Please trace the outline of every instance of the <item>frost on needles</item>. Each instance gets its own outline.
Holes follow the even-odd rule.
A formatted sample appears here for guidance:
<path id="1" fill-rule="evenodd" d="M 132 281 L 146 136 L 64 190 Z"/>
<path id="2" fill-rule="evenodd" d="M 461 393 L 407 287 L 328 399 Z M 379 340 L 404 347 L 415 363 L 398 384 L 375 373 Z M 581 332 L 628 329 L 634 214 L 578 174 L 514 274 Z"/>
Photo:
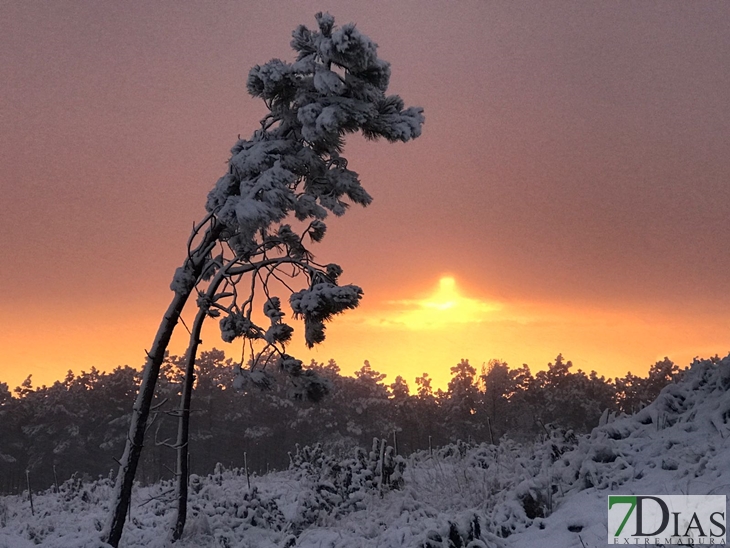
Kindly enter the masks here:
<path id="1" fill-rule="evenodd" d="M 357 307 L 364 292 L 357 285 L 338 285 L 342 269 L 338 264 L 317 264 L 307 245 L 322 241 L 328 229 L 325 221 L 329 214 L 343 215 L 351 202 L 365 207 L 373 201 L 342 153 L 346 134 L 361 131 L 366 138 L 405 142 L 419 136 L 424 119 L 421 107 L 405 108 L 401 97 L 386 94 L 390 77 L 390 65 L 377 57 L 377 45 L 352 24 L 336 27 L 332 15 L 317 13 L 318 31 L 299 26 L 293 33 L 291 45 L 297 55 L 293 63 L 275 59 L 251 69 L 246 83 L 250 95 L 263 100 L 270 111 L 249 140 L 240 139 L 232 148 L 228 171 L 209 192 L 205 208 L 216 220 L 225 253 L 215 259 L 210 254 L 202 279 L 222 280 L 221 273 L 227 268 L 234 275 L 247 271 L 253 278 L 249 292 L 229 288 L 237 284 L 226 273 L 223 293 L 209 292 L 198 299 L 198 305 L 213 317 L 219 317 L 222 340 L 229 342 L 242 337 L 252 350 L 249 369 L 239 369 L 237 386 L 251 384 L 266 388 L 272 382 L 265 368 L 271 363 L 288 375 L 296 396 L 319 400 L 326 391 L 326 383 L 302 367 L 302 362 L 286 353 L 285 345 L 291 341 L 294 329 L 284 321 L 280 298 L 269 294 L 269 280 L 303 274 L 307 286 L 297 291 L 290 288 L 289 304 L 295 318 L 304 319 L 304 339 L 309 348 L 325 340 L 325 323 L 338 314 Z M 260 286 L 266 297 L 263 307 L 264 326 L 253 313 L 254 291 Z M 183 269 L 176 274 L 174 286 L 187 290 L 195 283 Z M 253 343 L 259 344 L 259 351 L 253 356 Z"/>
<path id="2" fill-rule="evenodd" d="M 406 141 L 419 136 L 424 119 L 421 107 L 403 109 L 403 100 L 396 95 L 385 96 L 390 74 L 389 64 L 377 58 L 376 44 L 350 24 L 336 29 L 332 15 L 319 13 L 317 19 L 321 32 L 314 32 L 301 25 L 293 33 L 292 46 L 299 56 L 292 65 L 277 59 L 251 69 L 248 79 L 248 93 L 264 100 L 270 111 L 250 140 L 239 140 L 232 149 L 229 173 L 220 179 L 208 196 L 206 209 L 225 225 L 224 237 L 240 257 L 246 257 L 279 239 L 272 228 L 292 212 L 299 221 L 313 220 L 312 233 L 314 241 L 322 238 L 325 226 L 322 221 L 331 212 L 338 216 L 344 214 L 348 206 L 344 198 L 366 207 L 373 199 L 362 186 L 357 173 L 347 168 L 348 161 L 340 155 L 345 134 L 361 130 L 368 139 L 383 137 L 391 141 Z"/>
<path id="3" fill-rule="evenodd" d="M 363 294 L 358 286 L 337 284 L 342 270 L 337 264 L 317 264 L 307 245 L 321 241 L 327 230 L 325 220 L 329 214 L 344 215 L 350 202 L 365 206 L 373 201 L 342 154 L 346 134 L 360 131 L 366 138 L 405 142 L 419 136 L 424 119 L 421 107 L 405 108 L 401 97 L 386 94 L 390 76 L 390 65 L 377 57 L 377 45 L 352 24 L 336 27 L 332 15 L 317 13 L 318 31 L 298 26 L 291 41 L 297 59 L 291 63 L 276 59 L 251 69 L 246 86 L 251 95 L 264 101 L 269 111 L 249 140 L 240 139 L 232 148 L 227 172 L 207 195 L 205 220 L 195 226 L 188 242 L 187 257 L 174 276 L 171 287 L 175 294 L 149 350 L 118 478 L 114 508 L 103 536 L 111 546 L 118 547 L 142 447 L 154 389 L 169 340 L 190 294 L 197 293 L 198 312 L 191 327 L 180 412 L 181 422 L 178 441 L 179 513 L 173 536 L 179 539 L 185 523 L 187 434 L 195 363 L 202 324 L 207 317 L 219 318 L 222 337 L 227 342 L 242 337 L 250 346 L 252 357 L 247 379 L 256 384 L 267 384 L 266 367 L 271 361 L 289 375 L 296 396 L 316 399 L 324 395 L 325 384 L 284 351 L 294 329 L 283 321 L 279 298 L 269 293 L 277 282 L 291 292 L 290 304 L 295 315 L 304 319 L 305 341 L 310 347 L 325 339 L 325 322 L 335 315 L 357 306 Z M 253 314 L 255 297 L 265 301 L 263 321 Z M 283 279 L 301 276 L 305 288 L 297 291 Z M 259 346 L 254 358 L 254 342 Z"/>
<path id="4" fill-rule="evenodd" d="M 298 57 L 292 64 L 276 59 L 250 69 L 247 85 L 249 93 L 264 100 L 270 112 L 250 140 L 239 140 L 232 149 L 228 173 L 219 180 L 208 196 L 206 208 L 223 226 L 221 237 L 242 261 L 256 262 L 276 251 L 288 257 L 308 264 L 309 288 L 292 293 L 290 303 L 295 315 L 304 318 L 306 343 L 310 347 L 324 340 L 324 322 L 342 311 L 357 307 L 363 291 L 355 285 L 337 286 L 341 268 L 333 263 L 318 269 L 311 261 L 312 256 L 305 246 L 303 237 L 285 219 L 290 218 L 307 226 L 304 232 L 312 242 L 320 242 L 328 229 L 324 221 L 330 212 L 338 216 L 345 214 L 349 202 L 365 206 L 373 200 L 341 154 L 346 134 L 360 130 L 368 138 L 404 142 L 419 136 L 424 118 L 420 107 L 405 108 L 401 97 L 386 94 L 390 76 L 390 64 L 377 57 L 377 45 L 352 24 L 336 27 L 332 15 L 319 13 L 316 17 L 319 28 L 317 32 L 300 25 L 293 33 L 291 44 Z M 229 342 L 239 336 L 264 339 L 270 343 L 288 342 L 292 330 L 279 320 L 267 329 L 254 325 L 249 314 L 234 312 L 220 321 L 223 338 Z"/>

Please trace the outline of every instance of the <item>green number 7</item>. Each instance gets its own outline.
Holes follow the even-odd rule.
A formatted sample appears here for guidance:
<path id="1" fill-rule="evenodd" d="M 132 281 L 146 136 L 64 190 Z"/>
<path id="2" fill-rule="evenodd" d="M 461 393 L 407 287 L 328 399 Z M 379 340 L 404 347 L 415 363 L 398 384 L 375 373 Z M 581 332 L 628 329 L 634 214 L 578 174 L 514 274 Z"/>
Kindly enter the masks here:
<path id="1" fill-rule="evenodd" d="M 630 516 L 637 504 L 636 496 L 609 496 L 608 506 L 609 511 L 614 504 L 630 504 L 630 507 L 620 526 L 615 534 L 616 537 L 619 536 Z"/>

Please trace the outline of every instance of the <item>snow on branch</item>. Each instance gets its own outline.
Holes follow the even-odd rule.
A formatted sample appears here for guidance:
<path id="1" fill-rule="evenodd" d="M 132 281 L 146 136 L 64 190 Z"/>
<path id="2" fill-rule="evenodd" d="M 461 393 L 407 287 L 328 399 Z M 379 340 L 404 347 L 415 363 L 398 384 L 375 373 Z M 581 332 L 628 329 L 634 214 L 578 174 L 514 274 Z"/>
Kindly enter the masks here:
<path id="1" fill-rule="evenodd" d="M 208 280 L 225 283 L 225 299 L 208 296 L 197 301 L 215 316 L 220 316 L 221 336 L 227 343 L 242 337 L 252 350 L 252 364 L 260 363 L 259 356 L 273 352 L 280 357 L 280 367 L 300 379 L 297 367 L 289 367 L 284 348 L 291 341 L 294 329 L 284 322 L 279 298 L 270 294 L 272 281 L 292 292 L 289 301 L 294 317 L 304 319 L 305 342 L 310 347 L 325 340 L 325 322 L 343 311 L 357 307 L 363 292 L 357 285 L 337 285 L 342 269 L 334 264 L 318 265 L 307 246 L 322 240 L 328 230 L 324 220 L 330 213 L 341 217 L 352 203 L 367 207 L 373 199 L 363 187 L 356 172 L 348 169 L 348 160 L 341 155 L 346 134 L 360 131 L 366 138 L 405 142 L 419 136 L 424 119 L 421 107 L 407 107 L 398 95 L 386 95 L 391 73 L 390 64 L 378 57 L 377 44 L 349 23 L 339 28 L 329 13 L 317 13 L 317 29 L 300 26 L 293 31 L 291 45 L 297 57 L 292 63 L 277 58 L 251 69 L 246 83 L 249 95 L 262 99 L 270 110 L 250 139 L 239 139 L 231 150 L 228 171 L 207 195 L 206 210 L 220 229 L 218 240 L 224 251 L 203 268 Z M 176 274 L 172 287 L 184 291 L 199 283 L 183 268 Z M 264 301 L 263 312 L 271 325 L 266 326 L 253 314 L 255 298 Z M 295 290 L 286 280 L 302 275 L 306 289 Z M 238 261 L 222 277 L 213 275 L 229 260 Z M 243 274 L 251 274 L 250 288 L 243 293 L 239 287 Z M 303 391 L 318 392 L 312 380 Z M 264 348 L 253 356 L 253 342 Z M 248 379 L 255 384 L 266 384 L 265 379 Z"/>

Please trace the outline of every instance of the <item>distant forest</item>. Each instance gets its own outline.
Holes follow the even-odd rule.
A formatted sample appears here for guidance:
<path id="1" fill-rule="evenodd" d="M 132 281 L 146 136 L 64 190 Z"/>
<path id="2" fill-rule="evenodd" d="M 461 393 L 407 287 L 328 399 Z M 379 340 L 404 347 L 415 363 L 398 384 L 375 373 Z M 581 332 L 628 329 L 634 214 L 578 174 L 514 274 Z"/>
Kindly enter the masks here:
<path id="1" fill-rule="evenodd" d="M 290 392 L 285 375 L 272 371 L 264 387 L 235 383 L 236 365 L 220 351 L 215 349 L 200 355 L 191 410 L 191 471 L 198 474 L 209 474 L 218 462 L 228 466 L 243 467 L 245 452 L 248 469 L 255 473 L 285 468 L 295 447 L 320 443 L 332 453 L 349 453 L 354 446 L 370 447 L 374 438 L 386 438 L 401 455 L 458 440 L 497 443 L 502 436 L 524 441 L 558 427 L 585 433 L 598 424 L 603 413 L 631 413 L 653 400 L 665 385 L 683 373 L 668 357 L 654 364 L 645 378 L 628 373 L 624 378 L 611 379 L 577 370 L 560 355 L 545 369 L 533 375 L 527 365 L 515 369 L 495 359 L 477 369 L 465 359 L 451 368 L 452 377 L 446 390 L 433 390 L 428 373 L 416 379 L 412 389 L 400 375 L 391 384 L 367 362 L 351 377 L 342 375 L 334 360 L 326 364 L 313 362 L 307 367 L 326 380 L 330 392 L 317 402 L 297 401 Z M 48 487 L 72 476 L 95 478 L 115 470 L 127 436 L 130 412 L 140 379 L 140 371 L 125 365 L 105 374 L 95 369 L 75 376 L 70 370 L 65 379 L 47 387 L 33 388 L 30 376 L 11 394 L 7 384 L 0 382 L 0 493 L 16 493 L 25 489 L 27 469 L 34 490 Z M 138 474 L 142 484 L 173 476 L 178 403 L 182 376 L 182 358 L 173 356 L 166 360 L 157 389 L 155 405 Z"/>

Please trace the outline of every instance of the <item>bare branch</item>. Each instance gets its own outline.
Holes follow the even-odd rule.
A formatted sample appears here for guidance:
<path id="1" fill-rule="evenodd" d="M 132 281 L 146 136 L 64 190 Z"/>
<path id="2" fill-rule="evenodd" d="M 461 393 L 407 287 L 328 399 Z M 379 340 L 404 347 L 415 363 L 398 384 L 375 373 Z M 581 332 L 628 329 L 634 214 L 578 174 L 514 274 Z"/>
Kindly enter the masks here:
<path id="1" fill-rule="evenodd" d="M 145 505 L 154 500 L 161 500 L 163 496 L 167 495 L 174 492 L 176 488 L 172 488 L 167 490 L 163 492 L 156 496 L 151 497 L 145 501 L 138 505 L 138 507 L 141 507 Z M 170 502 L 170 500 L 168 500 L 164 502 Z"/>
<path id="2" fill-rule="evenodd" d="M 169 398 L 164 398 L 161 402 L 155 405 L 151 406 L 150 410 L 151 412 L 155 412 L 160 409 L 163 405 L 169 401 Z"/>

